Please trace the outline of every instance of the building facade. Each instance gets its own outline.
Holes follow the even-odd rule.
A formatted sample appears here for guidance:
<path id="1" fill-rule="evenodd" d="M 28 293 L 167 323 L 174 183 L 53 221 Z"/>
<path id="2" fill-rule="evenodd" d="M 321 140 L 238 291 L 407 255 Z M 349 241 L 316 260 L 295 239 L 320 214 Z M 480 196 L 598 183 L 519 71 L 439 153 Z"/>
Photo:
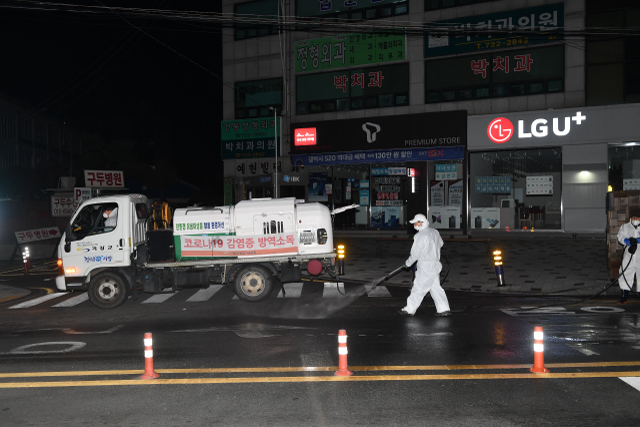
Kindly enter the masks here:
<path id="1" fill-rule="evenodd" d="M 640 70 L 640 45 L 629 33 L 640 26 L 640 6 L 635 2 L 621 0 L 606 2 L 576 0 L 556 1 L 390 0 L 223 0 L 223 13 L 234 14 L 234 26 L 224 30 L 223 43 L 224 111 L 221 132 L 227 203 L 251 197 L 295 197 L 336 207 L 358 204 L 358 208 L 336 216 L 336 228 L 373 229 L 402 229 L 416 212 L 426 212 L 434 228 L 470 233 L 476 229 L 518 231 L 579 232 L 603 232 L 606 224 L 606 195 L 610 186 L 613 191 L 640 188 L 640 126 L 640 87 L 635 78 Z"/>

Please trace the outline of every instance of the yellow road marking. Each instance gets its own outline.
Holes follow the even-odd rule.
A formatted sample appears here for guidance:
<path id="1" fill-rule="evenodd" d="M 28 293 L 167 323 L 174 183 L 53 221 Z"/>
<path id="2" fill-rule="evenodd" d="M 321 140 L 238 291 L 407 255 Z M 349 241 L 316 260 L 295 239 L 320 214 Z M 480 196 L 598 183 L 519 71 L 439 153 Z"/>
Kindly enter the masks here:
<path id="1" fill-rule="evenodd" d="M 235 378 L 164 379 L 144 380 L 116 380 L 82 381 L 43 382 L 8 383 L 0 383 L 0 388 L 34 388 L 57 387 L 117 386 L 126 385 L 161 385 L 214 384 L 263 383 L 324 382 L 355 381 L 357 382 L 386 381 L 461 380 L 502 379 L 556 379 L 581 378 L 640 377 L 640 372 L 595 372 L 591 373 L 558 373 L 536 374 L 531 373 L 509 374 L 472 374 L 450 375 L 396 375 L 374 376 L 357 376 L 345 377 L 333 376 L 311 377 L 257 377 Z"/>
<path id="2" fill-rule="evenodd" d="M 154 369 L 158 374 L 191 374 L 224 373 L 266 373 L 289 372 L 333 372 L 338 370 L 337 365 L 327 367 L 268 367 L 218 368 L 169 369 Z M 439 370 L 443 371 L 454 370 L 494 370 L 517 369 L 529 369 L 532 364 L 501 364 L 499 365 L 435 365 L 401 366 L 353 366 L 348 368 L 352 371 L 406 371 Z M 47 372 L 5 373 L 0 373 L 0 378 L 52 377 L 77 376 L 97 376 L 138 375 L 144 374 L 144 370 L 104 370 L 100 371 L 69 371 Z M 606 367 L 640 366 L 640 361 L 616 361 L 610 362 L 563 363 L 545 364 L 546 368 L 573 368 Z"/>
<path id="3" fill-rule="evenodd" d="M 54 293 L 54 290 L 50 288 L 42 287 L 30 287 L 26 289 L 39 290 L 44 290 L 48 293 L 46 294 L 50 294 Z"/>

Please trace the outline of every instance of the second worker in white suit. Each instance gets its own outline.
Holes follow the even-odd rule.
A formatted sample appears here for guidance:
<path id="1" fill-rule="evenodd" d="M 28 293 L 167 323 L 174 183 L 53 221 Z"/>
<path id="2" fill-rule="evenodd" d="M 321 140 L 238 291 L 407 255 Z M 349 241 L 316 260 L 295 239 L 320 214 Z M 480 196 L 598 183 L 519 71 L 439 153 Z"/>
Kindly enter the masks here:
<path id="1" fill-rule="evenodd" d="M 430 292 L 436 307 L 436 316 L 451 316 L 449 304 L 445 292 L 441 286 L 439 276 L 442 266 L 440 262 L 440 249 L 443 245 L 443 241 L 438 231 L 428 227 L 428 219 L 422 214 L 418 214 L 410 221 L 418 232 L 414 237 L 414 241 L 411 249 L 410 256 L 404 264 L 407 268 L 417 262 L 417 268 L 410 296 L 408 297 L 406 306 L 398 311 L 402 316 L 413 316 L 419 307 L 426 294 Z"/>

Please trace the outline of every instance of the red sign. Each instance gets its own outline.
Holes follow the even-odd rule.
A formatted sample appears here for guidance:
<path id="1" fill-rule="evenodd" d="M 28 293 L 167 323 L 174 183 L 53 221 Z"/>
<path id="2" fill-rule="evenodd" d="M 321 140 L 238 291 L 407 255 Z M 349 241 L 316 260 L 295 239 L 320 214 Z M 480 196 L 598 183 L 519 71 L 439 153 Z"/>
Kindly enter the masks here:
<path id="1" fill-rule="evenodd" d="M 35 229 L 36 230 L 19 231 L 14 233 L 18 244 L 22 244 L 32 242 L 43 240 L 58 238 L 60 235 L 59 229 L 56 227 L 47 227 L 49 228 Z"/>
<path id="2" fill-rule="evenodd" d="M 513 125 L 510 120 L 500 117 L 493 120 L 489 125 L 487 129 L 487 133 L 490 140 L 496 143 L 500 144 L 505 142 L 509 140 L 513 134 L 514 130 Z"/>
<path id="3" fill-rule="evenodd" d="M 316 127 L 312 128 L 300 128 L 294 130 L 295 136 L 295 146 L 309 146 L 317 144 L 316 131 Z"/>

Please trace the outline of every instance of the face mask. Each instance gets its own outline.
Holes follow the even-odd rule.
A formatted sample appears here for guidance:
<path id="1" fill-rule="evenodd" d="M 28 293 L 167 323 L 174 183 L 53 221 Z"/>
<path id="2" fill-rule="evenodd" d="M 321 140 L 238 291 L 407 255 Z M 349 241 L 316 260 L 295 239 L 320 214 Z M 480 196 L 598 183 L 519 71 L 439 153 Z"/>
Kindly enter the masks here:
<path id="1" fill-rule="evenodd" d="M 422 227 L 415 225 L 414 228 L 416 231 L 420 231 Z"/>
<path id="2" fill-rule="evenodd" d="M 630 222 L 633 224 L 631 225 L 638 226 L 640 225 L 640 221 L 636 220 Z"/>
<path id="3" fill-rule="evenodd" d="M 107 212 L 103 213 L 103 218 L 107 219 L 108 218 L 108 214 L 106 213 Z"/>

